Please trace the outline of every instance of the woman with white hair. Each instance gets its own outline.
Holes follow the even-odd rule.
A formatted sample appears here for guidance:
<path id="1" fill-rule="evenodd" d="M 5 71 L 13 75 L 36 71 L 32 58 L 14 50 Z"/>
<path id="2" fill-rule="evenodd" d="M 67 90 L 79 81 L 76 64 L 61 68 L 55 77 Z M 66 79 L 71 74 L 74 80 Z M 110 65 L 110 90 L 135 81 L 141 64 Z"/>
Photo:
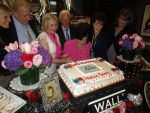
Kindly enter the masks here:
<path id="1" fill-rule="evenodd" d="M 49 52 L 52 56 L 52 63 L 50 67 L 47 67 L 47 68 L 44 73 L 50 75 L 56 71 L 57 65 L 57 64 L 66 63 L 70 61 L 71 60 L 70 57 L 62 57 L 62 51 L 61 46 L 59 40 L 59 38 L 56 32 L 58 25 L 58 18 L 56 16 L 49 13 L 48 13 L 44 15 L 42 19 L 42 33 L 39 34 L 38 39 L 38 40 L 42 47 L 43 46 L 46 50 L 50 51 Z"/>

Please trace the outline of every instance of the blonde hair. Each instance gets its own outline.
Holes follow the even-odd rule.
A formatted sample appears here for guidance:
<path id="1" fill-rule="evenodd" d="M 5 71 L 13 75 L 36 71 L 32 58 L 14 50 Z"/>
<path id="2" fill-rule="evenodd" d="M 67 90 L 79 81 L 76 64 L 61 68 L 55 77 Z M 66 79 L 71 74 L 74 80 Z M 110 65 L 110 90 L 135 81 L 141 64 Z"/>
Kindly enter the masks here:
<path id="1" fill-rule="evenodd" d="M 47 31 L 49 26 L 49 21 L 51 20 L 55 20 L 57 23 L 57 27 L 58 25 L 58 18 L 54 15 L 50 13 L 45 14 L 42 18 L 42 31 Z"/>
<path id="2" fill-rule="evenodd" d="M 7 12 L 8 12 L 9 14 L 10 10 L 7 6 L 2 3 L 0 3 L 0 13 Z"/>
<path id="3" fill-rule="evenodd" d="M 14 1 L 12 5 L 12 10 L 13 12 L 17 12 L 21 7 L 26 7 L 30 9 L 30 4 L 25 0 L 14 0 Z"/>
<path id="4" fill-rule="evenodd" d="M 70 10 L 62 10 L 60 13 L 59 18 L 60 22 L 64 16 L 68 16 L 69 18 L 70 19 L 71 19 L 71 15 L 69 11 Z"/>

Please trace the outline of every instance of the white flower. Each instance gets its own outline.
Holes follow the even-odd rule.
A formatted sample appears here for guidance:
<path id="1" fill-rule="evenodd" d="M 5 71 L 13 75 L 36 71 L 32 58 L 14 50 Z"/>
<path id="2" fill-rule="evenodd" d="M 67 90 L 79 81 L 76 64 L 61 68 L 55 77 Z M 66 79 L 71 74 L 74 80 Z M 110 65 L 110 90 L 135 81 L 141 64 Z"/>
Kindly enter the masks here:
<path id="1" fill-rule="evenodd" d="M 38 67 L 42 62 L 42 57 L 39 53 L 37 56 L 36 54 L 33 58 L 33 64 Z"/>
<path id="2" fill-rule="evenodd" d="M 32 49 L 32 45 L 28 43 L 23 43 L 25 44 L 21 44 L 19 45 L 21 50 L 22 50 L 23 53 L 29 54 L 30 53 Z"/>
<path id="3" fill-rule="evenodd" d="M 14 43 L 10 43 L 9 46 L 5 46 L 5 50 L 8 52 L 10 52 L 10 51 L 18 49 L 18 44 L 16 40 Z"/>
<path id="4" fill-rule="evenodd" d="M 34 41 L 33 41 L 30 43 L 34 46 L 33 47 L 37 48 L 39 46 L 39 42 L 36 40 Z"/>

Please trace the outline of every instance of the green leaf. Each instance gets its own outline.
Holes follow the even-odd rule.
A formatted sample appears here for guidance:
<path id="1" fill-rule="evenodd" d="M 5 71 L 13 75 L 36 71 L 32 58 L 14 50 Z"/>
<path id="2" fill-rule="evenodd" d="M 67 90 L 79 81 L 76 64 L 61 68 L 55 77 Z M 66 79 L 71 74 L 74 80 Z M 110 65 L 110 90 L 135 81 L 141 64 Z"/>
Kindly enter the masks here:
<path id="1" fill-rule="evenodd" d="M 39 69 L 39 73 L 43 73 L 45 69 L 44 67 L 43 67 Z"/>
<path id="2" fill-rule="evenodd" d="M 15 76 L 16 75 L 20 76 L 23 75 L 29 71 L 30 70 L 25 68 L 21 68 L 19 69 L 15 72 Z"/>

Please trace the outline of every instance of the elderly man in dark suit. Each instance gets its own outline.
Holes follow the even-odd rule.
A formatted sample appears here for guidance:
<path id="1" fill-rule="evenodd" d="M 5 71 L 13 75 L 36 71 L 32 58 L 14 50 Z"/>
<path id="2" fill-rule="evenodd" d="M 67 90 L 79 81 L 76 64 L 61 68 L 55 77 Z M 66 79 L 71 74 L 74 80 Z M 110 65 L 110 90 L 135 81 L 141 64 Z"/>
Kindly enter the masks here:
<path id="1" fill-rule="evenodd" d="M 9 29 L 7 29 L 6 33 L 6 37 L 5 41 L 8 45 L 11 42 L 18 41 L 19 43 L 32 42 L 30 41 L 35 40 L 38 34 L 37 30 L 35 24 L 36 26 L 36 24 L 34 20 L 31 20 L 31 15 L 30 15 L 31 13 L 29 5 L 27 1 L 23 0 L 14 0 L 12 8 L 12 12 L 11 21 L 9 27 L 10 25 Z"/>
<path id="2" fill-rule="evenodd" d="M 65 42 L 72 39 L 76 38 L 78 33 L 77 34 L 78 30 L 77 28 L 70 25 L 71 17 L 71 15 L 69 11 L 67 10 L 62 10 L 60 13 L 59 17 L 60 23 L 59 27 L 57 31 L 57 32 L 59 36 L 60 42 L 63 50 L 64 44 Z"/>

